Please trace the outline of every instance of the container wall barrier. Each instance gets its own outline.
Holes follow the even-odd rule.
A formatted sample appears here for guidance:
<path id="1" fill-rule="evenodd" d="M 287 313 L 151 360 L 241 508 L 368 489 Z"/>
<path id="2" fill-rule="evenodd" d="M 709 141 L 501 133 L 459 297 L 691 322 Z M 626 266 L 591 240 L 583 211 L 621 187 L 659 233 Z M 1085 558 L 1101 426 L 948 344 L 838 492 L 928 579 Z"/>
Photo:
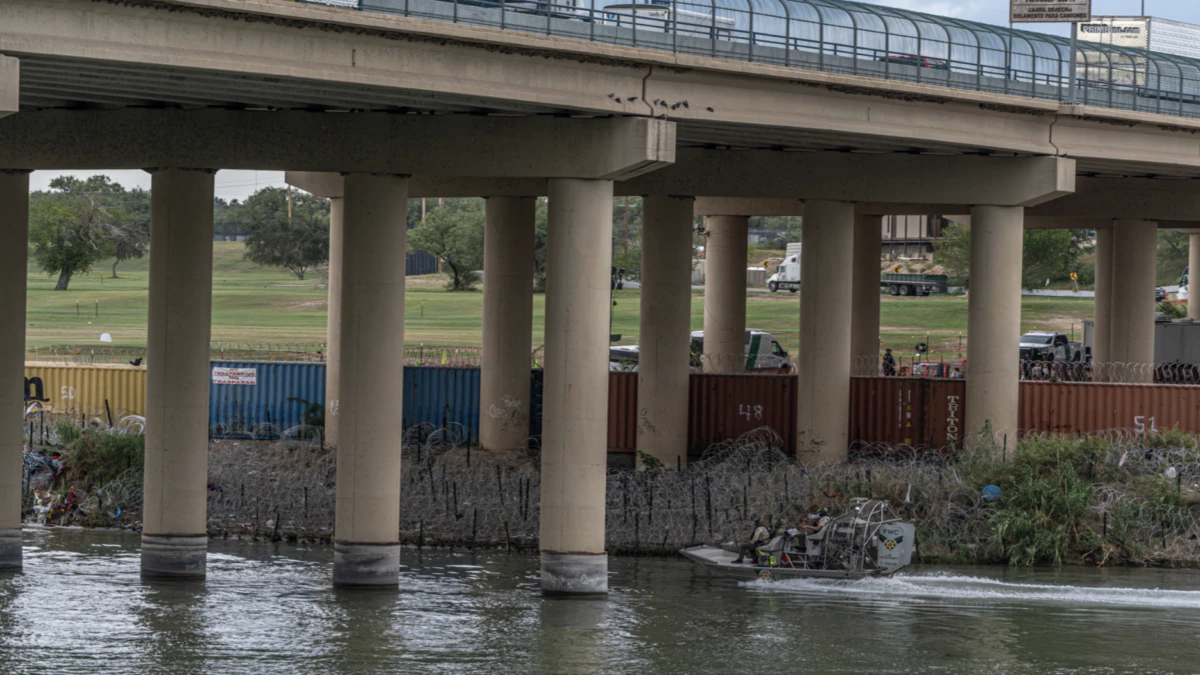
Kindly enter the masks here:
<path id="1" fill-rule="evenodd" d="M 1019 428 L 1022 433 L 1091 433 L 1116 429 L 1146 432 L 1171 430 L 1200 433 L 1200 386 L 1027 382 L 1020 383 Z M 234 361 L 214 361 L 210 389 L 210 424 L 215 436 L 271 437 L 325 413 L 325 364 L 315 363 Z M 849 439 L 860 445 L 897 445 L 941 449 L 960 445 L 965 438 L 965 380 L 874 377 L 851 379 Z M 795 444 L 796 384 L 795 376 L 693 374 L 689 383 L 688 449 L 694 454 L 763 426 L 775 430 L 789 450 Z M 74 365 L 27 362 L 24 385 L 26 404 L 37 401 L 53 412 L 118 421 L 127 414 L 144 415 L 146 404 L 146 368 L 126 365 Z M 463 435 L 463 440 L 474 444 L 478 439 L 480 375 L 478 367 L 412 367 L 404 369 L 403 429 L 420 425 L 431 431 L 448 427 Z M 610 373 L 608 447 L 611 452 L 635 452 L 638 416 L 637 373 Z M 535 444 L 541 439 L 542 370 L 531 372 L 530 433 Z"/>
<path id="2" fill-rule="evenodd" d="M 1061 433 L 1067 434 L 1088 433 L 1119 429 L 1150 433 L 1175 429 L 1192 433 L 1200 433 L 1200 387 L 1179 385 L 1054 383 L 1046 382 L 1022 382 L 1020 386 L 1020 405 L 1018 425 L 1022 432 Z"/>
<path id="3" fill-rule="evenodd" d="M 209 403 L 209 432 L 216 437 L 254 437 L 268 439 L 278 437 L 294 427 L 323 419 L 325 402 L 325 363 L 248 361 L 213 361 L 210 380 Z"/>
<path id="4" fill-rule="evenodd" d="M 47 410 L 56 413 L 78 415 L 105 420 L 111 413 L 114 423 L 127 415 L 144 415 L 146 406 L 146 371 L 144 366 L 105 364 L 74 365 L 26 362 L 24 373 L 24 398 L 27 406 L 39 401 Z"/>

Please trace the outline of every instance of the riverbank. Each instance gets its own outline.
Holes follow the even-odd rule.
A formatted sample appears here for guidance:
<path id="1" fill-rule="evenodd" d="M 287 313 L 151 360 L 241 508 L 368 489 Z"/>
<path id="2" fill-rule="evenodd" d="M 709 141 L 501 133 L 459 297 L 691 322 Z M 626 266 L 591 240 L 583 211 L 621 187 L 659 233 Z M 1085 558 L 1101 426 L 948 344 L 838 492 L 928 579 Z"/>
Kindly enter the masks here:
<path id="1" fill-rule="evenodd" d="M 903 454 L 892 448 L 862 448 L 851 465 L 825 468 L 798 466 L 783 453 L 781 440 L 768 430 L 759 430 L 711 450 L 684 470 L 609 471 L 607 489 L 607 549 L 614 554 L 670 554 L 690 542 L 725 543 L 746 536 L 756 515 L 793 524 L 813 508 L 841 512 L 858 496 L 888 499 L 917 527 L 917 561 L 975 563 L 1200 566 L 1200 453 L 1197 438 L 1170 432 L 1157 435 L 1112 434 L 1083 438 L 1036 436 L 1023 439 L 1015 450 L 981 445 L 950 457 L 941 453 Z M 413 429 L 404 440 L 400 539 L 413 546 L 537 549 L 540 476 L 537 453 L 492 454 L 461 446 L 450 432 Z M 335 453 L 308 441 L 219 440 L 211 444 L 209 462 L 209 535 L 220 538 L 235 537 L 281 541 L 322 541 L 332 536 L 336 477 Z M 140 520 L 140 456 L 104 462 L 92 456 L 88 483 L 72 465 L 79 455 L 68 446 L 63 456 L 64 478 L 58 485 L 76 485 L 76 510 L 55 520 L 94 526 L 136 527 Z M 104 479 L 95 474 L 105 466 L 116 475 Z"/>

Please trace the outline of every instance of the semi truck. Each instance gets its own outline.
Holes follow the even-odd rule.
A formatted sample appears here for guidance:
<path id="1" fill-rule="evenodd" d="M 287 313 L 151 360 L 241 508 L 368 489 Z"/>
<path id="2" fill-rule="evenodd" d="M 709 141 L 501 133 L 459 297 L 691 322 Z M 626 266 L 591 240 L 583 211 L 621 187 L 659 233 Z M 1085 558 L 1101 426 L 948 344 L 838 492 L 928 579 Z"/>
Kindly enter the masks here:
<path id="1" fill-rule="evenodd" d="M 895 273 L 886 273 L 881 276 L 880 287 L 891 295 L 896 296 L 927 296 L 932 294 L 948 292 L 948 277 L 943 275 L 906 274 Z"/>

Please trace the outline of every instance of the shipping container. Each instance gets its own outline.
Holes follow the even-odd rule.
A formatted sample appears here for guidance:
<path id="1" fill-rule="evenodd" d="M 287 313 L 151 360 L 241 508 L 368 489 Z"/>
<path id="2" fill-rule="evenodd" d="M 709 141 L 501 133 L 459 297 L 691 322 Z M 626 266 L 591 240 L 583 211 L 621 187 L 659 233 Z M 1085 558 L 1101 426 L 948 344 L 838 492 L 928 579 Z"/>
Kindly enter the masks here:
<path id="1" fill-rule="evenodd" d="M 1146 57 L 1145 51 L 1200 59 L 1200 26 L 1155 17 L 1137 16 L 1094 16 L 1089 22 L 1079 24 L 1078 36 L 1081 43 L 1077 56 L 1077 72 L 1085 87 L 1102 90 L 1089 96 L 1104 96 L 1103 90 L 1107 88 L 1116 91 L 1134 91 L 1138 95 L 1192 103 L 1200 96 L 1199 84 L 1183 69 L 1182 79 L 1178 68 L 1160 68 L 1165 60 Z M 1088 43 L 1096 43 L 1117 49 L 1088 49 Z"/>
<path id="2" fill-rule="evenodd" d="M 218 361 L 211 362 L 209 401 L 209 417 L 210 433 L 215 437 L 277 437 L 287 430 L 308 422 L 310 416 L 324 417 L 326 364 L 273 361 Z"/>
<path id="3" fill-rule="evenodd" d="M 636 450 L 637 433 L 636 433 L 638 372 L 610 372 L 609 377 L 608 416 L 608 447 L 610 452 L 632 452 Z"/>
<path id="4" fill-rule="evenodd" d="M 770 427 L 782 438 L 787 452 L 792 452 L 795 445 L 798 378 L 787 375 L 738 375 L 692 374 L 689 381 L 688 447 L 691 454 L 698 454 L 715 444 L 736 438 L 750 431 L 763 427 Z"/>
<path id="5" fill-rule="evenodd" d="M 404 367 L 403 422 L 404 428 L 419 425 L 429 425 L 436 429 L 447 428 L 455 430 L 462 435 L 461 441 L 475 443 L 479 435 L 480 368 L 476 367 L 411 367 Z"/>
<path id="6" fill-rule="evenodd" d="M 126 364 L 95 364 L 79 365 L 33 362 L 26 362 L 24 373 L 24 395 L 27 406 L 37 401 L 53 412 L 84 415 L 105 419 L 111 413 L 114 423 L 126 415 L 144 415 L 146 407 L 146 366 L 133 366 Z"/>
<path id="7" fill-rule="evenodd" d="M 1022 382 L 1020 386 L 1020 401 L 1018 427 L 1022 432 L 1084 434 L 1117 429 L 1147 432 L 1175 429 L 1200 434 L 1200 387 L 1176 385 L 1114 384 Z"/>
<path id="8" fill-rule="evenodd" d="M 960 446 L 965 422 L 965 380 L 957 379 L 874 377 L 870 378 L 852 378 L 850 408 L 850 440 L 855 445 L 895 445 L 922 448 L 942 449 Z"/>

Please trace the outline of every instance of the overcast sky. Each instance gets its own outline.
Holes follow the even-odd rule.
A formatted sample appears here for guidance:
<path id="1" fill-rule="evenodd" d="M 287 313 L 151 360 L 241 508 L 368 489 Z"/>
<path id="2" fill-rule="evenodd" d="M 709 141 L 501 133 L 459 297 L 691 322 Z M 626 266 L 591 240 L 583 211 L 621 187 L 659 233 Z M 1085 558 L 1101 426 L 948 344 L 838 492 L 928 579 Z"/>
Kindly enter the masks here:
<path id="1" fill-rule="evenodd" d="M 999 25 L 1007 25 L 1009 0 L 869 0 L 874 4 L 886 5 Z M 283 173 L 266 171 L 220 171 L 216 177 L 216 195 L 225 199 L 244 199 L 260 188 L 275 185 L 283 185 Z M 1146 15 L 1200 24 L 1200 0 L 1144 0 Z M 139 186 L 149 190 L 150 176 L 143 171 L 58 172 L 38 171 L 31 176 L 31 190 L 45 190 L 50 180 L 65 173 L 83 178 L 94 173 L 105 173 L 117 182 L 128 187 Z M 1093 0 L 1093 13 L 1097 15 L 1139 15 L 1142 10 L 1143 0 Z M 1027 24 L 1021 28 L 1063 35 L 1069 34 L 1069 27 L 1064 24 Z"/>

